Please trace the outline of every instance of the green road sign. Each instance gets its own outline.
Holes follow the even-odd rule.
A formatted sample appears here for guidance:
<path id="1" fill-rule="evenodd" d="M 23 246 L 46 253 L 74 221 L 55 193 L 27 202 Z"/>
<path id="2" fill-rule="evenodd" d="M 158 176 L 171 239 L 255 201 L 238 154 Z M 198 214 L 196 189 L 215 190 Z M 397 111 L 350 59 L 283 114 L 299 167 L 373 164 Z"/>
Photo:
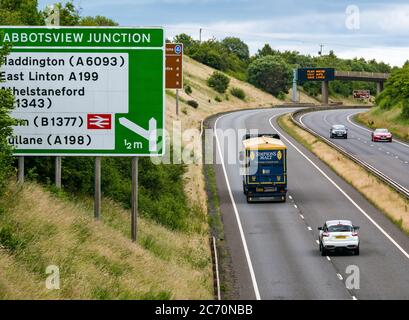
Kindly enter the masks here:
<path id="1" fill-rule="evenodd" d="M 0 87 L 12 90 L 16 100 L 12 116 L 22 121 L 15 127 L 13 136 L 9 137 L 9 143 L 15 147 L 15 155 L 88 156 L 148 156 L 163 155 L 164 151 L 162 140 L 165 122 L 165 48 L 164 31 L 160 28 L 152 28 L 60 27 L 56 28 L 34 27 L 8 27 L 0 27 L 0 43 L 12 43 L 12 49 L 0 70 Z"/>

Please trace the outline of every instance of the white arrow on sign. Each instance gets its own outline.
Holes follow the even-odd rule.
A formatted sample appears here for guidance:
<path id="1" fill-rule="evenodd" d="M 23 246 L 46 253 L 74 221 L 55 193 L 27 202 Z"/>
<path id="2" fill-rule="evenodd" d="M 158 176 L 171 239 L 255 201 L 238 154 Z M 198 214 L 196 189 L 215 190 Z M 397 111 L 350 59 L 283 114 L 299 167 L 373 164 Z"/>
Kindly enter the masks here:
<path id="1" fill-rule="evenodd" d="M 149 151 L 152 152 L 157 152 L 157 122 L 155 118 L 151 118 L 149 121 L 149 128 L 150 129 L 146 130 L 133 122 L 123 117 L 119 119 L 119 123 L 130 130 L 143 137 L 148 140 L 149 140 Z"/>

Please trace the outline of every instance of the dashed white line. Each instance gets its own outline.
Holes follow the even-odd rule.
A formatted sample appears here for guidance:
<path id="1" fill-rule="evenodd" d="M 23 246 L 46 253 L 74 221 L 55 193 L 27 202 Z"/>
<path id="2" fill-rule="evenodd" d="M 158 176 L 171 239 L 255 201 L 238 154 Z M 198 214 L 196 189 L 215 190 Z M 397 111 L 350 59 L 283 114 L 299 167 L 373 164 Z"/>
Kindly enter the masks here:
<path id="1" fill-rule="evenodd" d="M 337 272 L 337 276 L 342 282 L 343 278 L 342 275 L 338 273 Z"/>
<path id="2" fill-rule="evenodd" d="M 293 196 L 289 195 L 289 199 L 292 199 L 292 197 Z"/>
<path id="3" fill-rule="evenodd" d="M 353 301 L 354 300 L 358 300 L 356 296 L 352 296 Z"/>
<path id="4" fill-rule="evenodd" d="M 304 217 L 301 213 L 300 215 L 301 219 L 305 220 L 304 219 Z"/>
<path id="5" fill-rule="evenodd" d="M 328 256 L 326 256 L 327 260 L 330 261 L 331 261 L 331 258 Z"/>
<path id="6" fill-rule="evenodd" d="M 359 128 L 368 132 L 372 132 L 372 131 L 360 125 L 358 125 L 351 120 L 351 117 L 359 113 L 361 113 L 362 112 L 359 112 L 352 114 L 347 117 L 347 121 L 353 125 Z M 400 141 L 399 141 L 395 139 L 394 142 L 398 143 L 407 147 L 409 147 L 409 145 Z"/>
<path id="7" fill-rule="evenodd" d="M 407 259 L 409 259 L 409 254 L 389 235 L 376 221 L 357 204 L 338 184 L 333 180 L 316 164 L 296 146 L 288 139 L 282 134 L 281 130 L 278 130 L 272 123 L 272 119 L 278 116 L 277 114 L 269 119 L 270 126 L 278 133 L 280 133 L 281 137 L 286 141 L 299 153 L 319 172 L 340 192 L 349 200 L 351 204 L 355 206 L 356 209 L 360 212 L 380 231 Z"/>
<path id="8" fill-rule="evenodd" d="M 319 246 L 319 240 L 316 240 L 316 242 Z"/>
<path id="9" fill-rule="evenodd" d="M 307 229 L 310 231 L 312 231 L 312 228 L 308 226 Z"/>
<path id="10" fill-rule="evenodd" d="M 294 207 L 297 208 L 298 208 L 297 205 L 294 204 Z"/>

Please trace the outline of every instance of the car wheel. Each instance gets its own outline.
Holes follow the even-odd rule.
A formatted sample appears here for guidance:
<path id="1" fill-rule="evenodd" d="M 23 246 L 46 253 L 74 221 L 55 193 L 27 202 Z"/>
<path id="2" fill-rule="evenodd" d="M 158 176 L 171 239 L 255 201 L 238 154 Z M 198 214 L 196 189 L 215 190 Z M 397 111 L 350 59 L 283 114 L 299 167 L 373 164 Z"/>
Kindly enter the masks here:
<path id="1" fill-rule="evenodd" d="M 330 136 L 331 140 L 333 137 L 333 135 L 331 133 Z"/>
<path id="2" fill-rule="evenodd" d="M 392 142 L 392 138 L 391 138 L 389 142 Z"/>
<path id="3" fill-rule="evenodd" d="M 321 256 L 326 256 L 327 255 L 327 251 L 326 250 L 323 246 L 322 244 L 321 246 Z"/>
<path id="4" fill-rule="evenodd" d="M 346 139 L 349 137 L 346 135 L 343 137 Z"/>
<path id="5" fill-rule="evenodd" d="M 244 180 L 243 183 L 243 192 L 246 196 L 247 194 L 246 188 L 244 182 Z"/>
<path id="6" fill-rule="evenodd" d="M 355 255 L 359 255 L 360 253 L 359 245 L 357 249 L 355 249 L 354 253 Z"/>

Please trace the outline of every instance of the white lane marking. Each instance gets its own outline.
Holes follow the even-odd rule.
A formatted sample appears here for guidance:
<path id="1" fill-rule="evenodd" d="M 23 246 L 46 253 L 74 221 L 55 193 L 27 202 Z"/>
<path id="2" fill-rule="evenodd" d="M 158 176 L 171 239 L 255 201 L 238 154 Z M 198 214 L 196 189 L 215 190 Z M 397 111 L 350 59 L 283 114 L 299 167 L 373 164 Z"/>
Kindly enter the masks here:
<path id="1" fill-rule="evenodd" d="M 372 131 L 362 126 L 355 123 L 351 120 L 351 117 L 357 114 L 361 113 L 362 112 L 359 112 L 351 114 L 347 117 L 347 121 L 356 127 L 357 127 L 368 132 L 372 132 Z M 398 143 L 407 147 L 409 147 L 409 145 L 398 140 L 394 139 L 394 142 Z"/>
<path id="2" fill-rule="evenodd" d="M 310 231 L 312 231 L 312 228 L 309 226 L 306 228 Z"/>
<path id="3" fill-rule="evenodd" d="M 338 273 L 337 272 L 337 276 L 342 282 L 343 278 L 342 275 Z"/>
<path id="4" fill-rule="evenodd" d="M 204 136 L 203 135 L 203 130 L 204 132 L 203 125 L 203 120 L 202 118 L 200 125 L 200 137 Z"/>
<path id="5" fill-rule="evenodd" d="M 301 213 L 300 215 L 301 219 L 305 220 L 304 219 L 304 217 Z"/>
<path id="6" fill-rule="evenodd" d="M 297 208 L 298 208 L 297 205 L 294 204 L 294 207 Z"/>
<path id="7" fill-rule="evenodd" d="M 279 130 L 276 129 L 272 123 L 272 119 L 278 116 L 277 114 L 269 119 L 269 122 L 271 126 L 277 133 L 281 133 L 280 136 L 285 140 L 297 151 L 314 167 L 332 184 L 356 207 L 382 234 L 393 244 L 394 244 L 397 249 L 409 260 L 409 255 L 390 235 L 370 217 L 351 197 L 340 187 L 324 172 L 310 159 L 298 148 L 282 134 Z"/>
<path id="8" fill-rule="evenodd" d="M 330 261 L 331 261 L 331 258 L 328 256 L 326 256 L 327 260 Z"/>
<path id="9" fill-rule="evenodd" d="M 213 237 L 213 247 L 215 259 L 216 278 L 217 288 L 217 292 L 218 300 L 221 300 L 221 294 L 220 283 L 219 270 L 218 257 L 216 244 L 216 240 L 214 236 Z"/>
<path id="10" fill-rule="evenodd" d="M 358 300 L 356 296 L 352 296 L 353 301 L 354 300 Z"/>
<path id="11" fill-rule="evenodd" d="M 333 126 L 328 122 L 327 117 L 327 116 L 330 114 L 326 113 L 324 116 L 324 120 L 329 126 Z"/>
<path id="12" fill-rule="evenodd" d="M 316 242 L 319 246 L 319 240 L 316 240 Z"/>
<path id="13" fill-rule="evenodd" d="M 292 199 L 292 197 L 293 196 L 289 195 L 289 199 Z"/>
<path id="14" fill-rule="evenodd" d="M 242 242 L 244 249 L 247 262 L 252 282 L 255 295 L 257 300 L 261 300 L 260 294 L 252 263 L 244 233 L 241 222 L 237 207 L 233 196 L 224 162 L 224 159 L 220 145 L 219 139 L 217 133 L 217 124 L 220 119 L 228 114 L 223 115 L 216 119 L 214 127 L 214 132 L 216 140 L 217 147 L 221 161 L 222 166 L 227 186 L 229 194 L 235 214 Z"/>
<path id="15" fill-rule="evenodd" d="M 409 162 L 408 161 L 403 162 L 406 164 L 408 164 Z"/>

